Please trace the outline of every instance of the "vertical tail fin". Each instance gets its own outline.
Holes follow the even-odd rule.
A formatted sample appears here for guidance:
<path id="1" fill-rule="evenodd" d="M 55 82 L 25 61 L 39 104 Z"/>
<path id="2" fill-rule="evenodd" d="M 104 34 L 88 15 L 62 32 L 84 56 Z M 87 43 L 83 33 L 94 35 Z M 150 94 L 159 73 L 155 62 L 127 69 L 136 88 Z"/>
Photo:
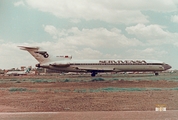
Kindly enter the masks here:
<path id="1" fill-rule="evenodd" d="M 49 54 L 48 55 L 47 51 L 41 51 L 39 47 L 29 47 L 21 46 L 17 46 L 20 47 L 21 50 L 25 50 L 29 52 L 39 63 L 44 63 L 52 61 L 51 60 Z"/>

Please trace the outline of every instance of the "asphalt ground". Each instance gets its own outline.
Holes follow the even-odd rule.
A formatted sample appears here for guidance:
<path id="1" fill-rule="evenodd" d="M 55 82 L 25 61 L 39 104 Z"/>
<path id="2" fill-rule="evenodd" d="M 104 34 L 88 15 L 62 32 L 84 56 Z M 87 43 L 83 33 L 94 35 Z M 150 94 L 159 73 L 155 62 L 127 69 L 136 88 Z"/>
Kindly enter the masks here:
<path id="1" fill-rule="evenodd" d="M 172 111 L 99 111 L 81 112 L 28 112 L 10 113 L 0 113 L 0 119 L 3 120 L 178 120 L 178 111 L 174 111 L 170 110 Z"/>

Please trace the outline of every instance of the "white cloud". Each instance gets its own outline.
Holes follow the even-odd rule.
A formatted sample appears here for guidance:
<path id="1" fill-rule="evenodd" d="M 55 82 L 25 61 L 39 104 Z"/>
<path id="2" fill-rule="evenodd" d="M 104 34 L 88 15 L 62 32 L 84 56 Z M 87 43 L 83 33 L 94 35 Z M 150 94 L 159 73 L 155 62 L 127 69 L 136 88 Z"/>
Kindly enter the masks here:
<path id="1" fill-rule="evenodd" d="M 25 52 L 21 51 L 17 46 L 21 44 L 17 43 L 17 44 L 14 43 L 4 43 L 0 45 L 0 51 L 1 57 L 0 61 L 1 65 L 0 64 L 0 69 L 4 69 L 19 68 L 22 66 L 30 66 L 30 65 L 34 66 L 35 64 L 35 59 L 33 62 L 33 58 L 32 56 L 28 56 Z"/>
<path id="2" fill-rule="evenodd" d="M 164 50 L 157 48 L 159 47 L 155 48 L 153 48 L 149 47 L 151 48 L 139 49 L 136 48 L 132 49 L 127 49 L 129 50 L 125 51 L 125 54 L 130 55 L 130 58 L 140 59 L 153 60 L 160 60 L 164 57 L 162 56 L 167 56 L 168 52 Z"/>
<path id="3" fill-rule="evenodd" d="M 149 25 L 147 26 L 143 24 L 138 24 L 135 26 L 127 27 L 126 30 L 129 34 L 132 34 L 136 36 L 139 40 L 144 40 L 146 44 L 147 42 L 151 45 L 155 45 L 168 44 L 173 44 L 177 41 L 178 35 L 178 33 L 171 33 L 167 31 L 165 31 L 163 26 L 155 25 Z"/>
<path id="4" fill-rule="evenodd" d="M 72 56 L 73 54 L 73 58 L 78 59 L 105 59 L 103 58 L 109 59 L 107 58 L 113 59 L 111 58 L 116 59 L 117 59 L 121 58 L 120 54 L 107 54 L 97 50 L 90 48 L 84 48 L 82 49 L 74 49 L 72 53 L 73 53 Z"/>
<path id="5" fill-rule="evenodd" d="M 31 0 L 27 0 L 28 5 L 29 5 L 40 10 L 40 11 L 47 12 L 48 12 L 58 17 L 63 18 L 81 19 L 90 20 L 99 20 L 111 23 L 123 23 L 127 24 L 134 23 L 147 23 L 148 21 L 146 16 L 141 13 L 138 9 L 136 10 L 131 10 L 127 11 L 127 9 L 120 9 L 119 6 L 116 9 L 108 8 L 106 3 L 102 1 L 98 2 L 97 1 L 87 0 L 77 0 L 73 1 L 69 0 L 56 0 L 46 1 L 42 0 L 35 1 Z M 118 5 L 121 3 L 119 2 L 115 3 L 112 5 L 116 4 Z M 113 2 L 108 1 L 108 2 L 113 3 Z"/>
<path id="6" fill-rule="evenodd" d="M 115 48 L 120 47 L 120 48 L 124 47 L 137 46 L 142 44 L 141 42 L 136 39 L 130 39 L 123 35 L 119 29 L 115 28 L 109 30 L 105 28 L 84 29 L 81 30 L 77 29 L 79 28 L 74 27 L 70 29 L 62 29 L 61 31 L 59 28 L 57 32 L 55 31 L 55 36 L 57 34 L 58 34 L 58 36 L 59 42 L 66 43 L 64 44 L 75 46 L 86 46 L 94 48 L 98 48 L 98 47 L 102 48 L 106 48 L 110 47 Z M 50 33 L 54 33 L 54 32 L 51 32 L 51 30 L 45 30 L 49 27 L 48 25 L 44 27 L 45 31 L 52 35 L 52 36 L 54 35 Z M 52 26 L 49 28 L 53 28 Z"/>
<path id="7" fill-rule="evenodd" d="M 2 39 L 0 39 L 0 42 L 4 42 L 4 40 Z"/>
<path id="8" fill-rule="evenodd" d="M 75 50 L 74 53 L 73 57 L 75 58 L 84 59 L 91 59 L 102 58 L 103 56 L 104 55 L 100 52 L 96 50 L 89 48 L 85 48 L 80 50 Z"/>
<path id="9" fill-rule="evenodd" d="M 70 22 L 75 23 L 76 23 L 76 24 L 81 22 L 81 20 L 79 19 L 71 19 Z"/>
<path id="10" fill-rule="evenodd" d="M 147 23 L 149 22 L 147 18 L 148 17 L 141 13 L 143 12 L 141 11 L 148 10 L 160 12 L 169 12 L 176 11 L 177 7 L 176 6 L 177 2 L 173 0 L 148 0 L 150 1 L 136 0 L 132 1 L 128 0 L 111 0 L 113 1 L 107 0 L 102 1 L 90 0 L 77 0 L 73 1 L 69 0 L 40 0 L 36 1 L 32 0 L 26 0 L 28 5 L 40 10 L 44 12 L 48 12 L 58 17 L 63 18 L 81 19 L 90 20 L 99 20 L 111 23 L 122 23 L 126 24 L 139 23 Z"/>
<path id="11" fill-rule="evenodd" d="M 57 37 L 57 30 L 54 26 L 50 25 L 45 26 L 43 25 L 45 31 L 51 35 L 52 35 L 55 40 Z"/>
<path id="12" fill-rule="evenodd" d="M 178 23 L 178 15 L 173 15 L 175 16 L 171 16 L 171 21 L 175 23 Z"/>
<path id="13" fill-rule="evenodd" d="M 23 1 L 21 0 L 21 1 L 16 2 L 15 1 L 14 6 L 24 6 L 25 5 Z"/>
<path id="14" fill-rule="evenodd" d="M 147 48 L 142 51 L 145 53 L 153 53 L 155 50 L 152 48 Z"/>
<path id="15" fill-rule="evenodd" d="M 177 6 L 176 5 L 178 2 L 175 0 L 148 0 L 150 1 L 142 0 L 136 0 L 132 1 L 128 0 L 112 0 L 112 2 L 108 0 L 107 0 L 98 2 L 96 3 L 101 4 L 104 6 L 108 8 L 118 10 L 116 9 L 123 10 L 147 10 L 163 12 L 171 11 L 175 11 L 177 10 Z"/>
<path id="16" fill-rule="evenodd" d="M 140 38 L 145 39 L 161 38 L 160 37 L 161 35 L 163 39 L 166 35 L 167 37 L 167 33 L 162 29 L 162 26 L 156 25 L 149 25 L 147 26 L 143 24 L 138 24 L 135 26 L 127 27 L 126 30 L 129 34 L 133 34 Z"/>

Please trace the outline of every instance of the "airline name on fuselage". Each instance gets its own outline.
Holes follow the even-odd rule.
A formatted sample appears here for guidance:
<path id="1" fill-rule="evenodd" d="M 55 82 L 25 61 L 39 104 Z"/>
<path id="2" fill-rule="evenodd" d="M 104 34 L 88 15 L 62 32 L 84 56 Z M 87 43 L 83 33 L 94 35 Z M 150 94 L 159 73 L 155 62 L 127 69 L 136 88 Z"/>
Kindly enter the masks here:
<path id="1" fill-rule="evenodd" d="M 100 60 L 99 63 L 104 64 L 145 64 L 148 63 L 144 60 Z"/>

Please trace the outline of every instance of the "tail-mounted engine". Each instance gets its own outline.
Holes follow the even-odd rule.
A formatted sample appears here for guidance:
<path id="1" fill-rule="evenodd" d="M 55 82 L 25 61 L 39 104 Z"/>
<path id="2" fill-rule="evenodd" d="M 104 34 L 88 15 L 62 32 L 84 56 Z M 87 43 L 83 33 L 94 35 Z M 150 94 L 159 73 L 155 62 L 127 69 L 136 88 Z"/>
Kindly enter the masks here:
<path id="1" fill-rule="evenodd" d="M 36 67 L 40 67 L 40 64 L 36 64 Z"/>
<path id="2" fill-rule="evenodd" d="M 34 53 L 38 53 L 44 56 L 44 58 L 48 58 L 49 56 L 49 54 L 45 51 L 37 51 Z"/>

